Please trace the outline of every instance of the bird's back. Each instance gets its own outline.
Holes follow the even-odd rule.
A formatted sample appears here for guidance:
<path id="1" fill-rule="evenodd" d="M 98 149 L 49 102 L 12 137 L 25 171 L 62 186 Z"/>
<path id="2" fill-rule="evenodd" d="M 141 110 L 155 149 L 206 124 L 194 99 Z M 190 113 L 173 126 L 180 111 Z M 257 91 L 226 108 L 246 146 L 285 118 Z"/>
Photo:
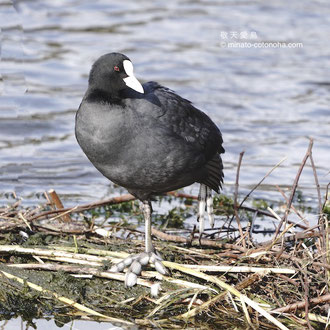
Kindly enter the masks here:
<path id="1" fill-rule="evenodd" d="M 160 85 L 154 82 L 149 82 L 146 87 L 146 90 L 150 90 L 158 99 L 165 114 L 158 119 L 170 129 L 171 133 L 176 135 L 181 139 L 181 143 L 189 146 L 198 159 L 202 159 L 202 163 L 198 162 L 195 163 L 193 157 L 189 156 L 190 164 L 186 167 L 193 171 L 199 168 L 203 168 L 203 177 L 194 180 L 206 184 L 214 190 L 218 192 L 223 180 L 223 166 L 220 154 L 224 153 L 225 151 L 222 145 L 223 142 L 221 133 L 219 129 L 211 119 L 203 112 L 193 106 L 191 102 L 181 97 L 171 90 Z"/>

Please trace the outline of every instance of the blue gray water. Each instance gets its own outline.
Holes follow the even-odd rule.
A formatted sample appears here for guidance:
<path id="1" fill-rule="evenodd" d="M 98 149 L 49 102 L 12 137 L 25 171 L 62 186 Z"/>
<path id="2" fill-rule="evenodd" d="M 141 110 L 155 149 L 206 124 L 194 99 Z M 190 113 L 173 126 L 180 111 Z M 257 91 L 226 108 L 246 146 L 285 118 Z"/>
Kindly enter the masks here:
<path id="1" fill-rule="evenodd" d="M 253 195 L 273 200 L 281 198 L 275 186 L 289 187 L 293 182 L 297 170 L 309 143 L 308 137 L 314 137 L 314 158 L 323 192 L 329 180 L 330 84 L 330 4 L 329 0 L 219 1 L 212 0 L 124 1 L 47 0 L 19 1 L 0 0 L 1 55 L 0 68 L 0 203 L 5 203 L 13 190 L 28 204 L 36 204 L 41 198 L 43 191 L 53 188 L 59 193 L 66 206 L 94 201 L 125 190 L 118 191 L 92 167 L 76 143 L 74 135 L 74 117 L 86 87 L 90 65 L 102 54 L 114 51 L 122 52 L 129 56 L 135 65 L 135 73 L 141 81 L 155 80 L 177 91 L 211 116 L 222 130 L 226 151 L 224 156 L 225 170 L 225 192 L 233 193 L 238 155 L 245 150 L 240 178 L 240 192 L 246 192 L 263 177 L 266 172 L 287 155 L 287 159 Z M 307 200 L 315 205 L 316 195 L 312 172 L 309 163 L 301 177 L 299 189 L 304 192 Z M 229 48 L 228 42 L 268 42 L 301 43 L 303 47 L 281 48 L 257 47 Z M 186 188 L 186 192 L 196 193 L 197 185 Z M 19 327 L 14 319 L 12 329 Z"/>
<path id="2" fill-rule="evenodd" d="M 91 64 L 102 54 L 114 51 L 123 52 L 133 60 L 136 75 L 140 81 L 154 80 L 173 89 L 210 115 L 224 134 L 225 192 L 232 193 L 239 151 L 245 150 L 240 178 L 241 192 L 246 192 L 262 178 L 264 174 L 286 155 L 287 159 L 257 191 L 254 196 L 278 200 L 280 196 L 275 186 L 289 187 L 293 182 L 297 170 L 309 143 L 308 137 L 314 137 L 314 157 L 322 189 L 329 182 L 330 82 L 330 4 L 328 0 L 318 1 L 297 0 L 289 1 L 204 1 L 194 0 L 144 1 L 117 1 L 51 0 L 17 1 L 0 0 L 1 41 L 0 120 L 0 200 L 4 201 L 13 190 L 28 203 L 35 203 L 45 190 L 53 188 L 60 194 L 66 205 L 94 201 L 119 192 L 91 166 L 77 144 L 74 135 L 74 116 L 86 88 L 88 74 Z M 308 164 L 301 178 L 299 189 L 313 202 L 316 197 L 312 171 Z M 300 43 L 300 47 L 284 48 L 256 47 L 230 48 L 228 42 L 243 42 Z M 198 186 L 186 187 L 186 192 L 196 193 Z"/>
<path id="3" fill-rule="evenodd" d="M 113 325 L 108 322 L 95 322 L 79 320 L 74 320 L 66 324 L 59 326 L 61 324 L 59 320 L 55 321 L 51 318 L 47 320 L 45 319 L 39 319 L 35 322 L 37 329 L 41 329 L 41 330 L 45 329 L 50 330 L 58 329 L 69 330 L 67 329 L 74 330 L 91 330 L 89 329 L 98 330 L 116 330 L 125 329 L 118 326 Z M 0 321 L 0 329 L 2 330 L 33 329 L 31 326 L 28 326 L 28 322 L 25 322 L 20 318 L 15 319 Z M 131 328 L 133 330 L 137 329 Z"/>

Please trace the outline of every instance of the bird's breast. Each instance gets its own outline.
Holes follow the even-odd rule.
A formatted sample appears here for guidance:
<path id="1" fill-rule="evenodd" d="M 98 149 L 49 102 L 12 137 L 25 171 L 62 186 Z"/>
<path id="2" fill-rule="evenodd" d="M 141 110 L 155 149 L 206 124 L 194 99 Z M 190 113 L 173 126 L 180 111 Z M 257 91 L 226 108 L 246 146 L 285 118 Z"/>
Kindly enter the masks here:
<path id="1" fill-rule="evenodd" d="M 154 125 L 151 118 L 144 116 L 138 111 L 133 111 L 129 108 L 103 106 L 90 104 L 87 103 L 82 105 L 78 111 L 76 118 L 76 136 L 79 144 L 86 155 L 93 164 L 101 173 L 114 182 L 125 187 L 142 180 L 146 173 L 148 165 L 154 167 L 156 149 L 153 145 L 159 143 L 153 138 L 152 128 Z"/>
<path id="2" fill-rule="evenodd" d="M 91 104 L 84 104 L 78 111 L 76 122 L 76 136 L 81 147 L 91 162 L 101 173 L 112 181 L 127 188 L 136 189 L 143 189 L 153 191 L 165 191 L 171 188 L 187 185 L 193 183 L 200 166 L 204 162 L 203 155 L 196 153 L 196 150 L 192 149 L 190 143 L 179 137 L 172 129 L 157 112 L 150 112 L 143 106 L 134 108 L 130 107 L 95 107 Z"/>

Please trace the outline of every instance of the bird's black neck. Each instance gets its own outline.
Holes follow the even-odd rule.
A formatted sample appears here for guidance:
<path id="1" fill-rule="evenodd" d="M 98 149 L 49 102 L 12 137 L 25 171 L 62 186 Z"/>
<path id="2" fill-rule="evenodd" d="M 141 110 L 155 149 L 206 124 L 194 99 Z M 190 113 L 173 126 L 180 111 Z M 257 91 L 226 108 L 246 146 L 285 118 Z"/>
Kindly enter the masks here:
<path id="1" fill-rule="evenodd" d="M 88 89 L 84 97 L 86 101 L 93 103 L 100 103 L 100 102 L 104 103 L 115 104 L 119 104 L 121 103 L 121 99 L 117 93 L 117 95 L 113 94 L 110 93 L 101 89 L 94 88 L 92 89 Z"/>

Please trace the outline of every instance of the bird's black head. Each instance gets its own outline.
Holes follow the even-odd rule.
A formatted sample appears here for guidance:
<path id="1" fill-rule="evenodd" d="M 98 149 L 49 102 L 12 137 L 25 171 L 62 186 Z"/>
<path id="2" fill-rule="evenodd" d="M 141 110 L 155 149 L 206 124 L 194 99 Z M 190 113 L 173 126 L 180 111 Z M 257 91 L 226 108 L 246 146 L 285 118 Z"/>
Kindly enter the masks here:
<path id="1" fill-rule="evenodd" d="M 119 53 L 110 53 L 102 56 L 94 63 L 90 72 L 89 79 L 89 88 L 93 90 L 97 90 L 110 95 L 113 97 L 117 97 L 120 91 L 129 87 L 130 88 L 140 93 L 144 93 L 143 87 L 140 83 L 135 77 L 133 73 L 133 65 L 127 56 Z"/>

